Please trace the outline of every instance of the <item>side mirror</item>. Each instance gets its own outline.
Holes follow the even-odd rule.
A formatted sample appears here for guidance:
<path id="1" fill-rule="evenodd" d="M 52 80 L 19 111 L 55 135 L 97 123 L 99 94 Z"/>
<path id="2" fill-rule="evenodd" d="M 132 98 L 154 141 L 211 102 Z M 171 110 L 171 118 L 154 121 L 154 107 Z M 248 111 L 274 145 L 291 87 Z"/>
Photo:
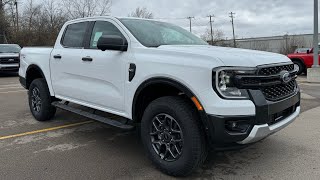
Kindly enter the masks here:
<path id="1" fill-rule="evenodd" d="M 307 50 L 307 54 L 310 54 L 310 50 Z"/>
<path id="2" fill-rule="evenodd" d="M 103 51 L 110 50 L 123 51 L 127 51 L 128 47 L 128 44 L 126 40 L 120 36 L 116 35 L 104 35 L 100 37 L 97 43 L 97 48 Z"/>

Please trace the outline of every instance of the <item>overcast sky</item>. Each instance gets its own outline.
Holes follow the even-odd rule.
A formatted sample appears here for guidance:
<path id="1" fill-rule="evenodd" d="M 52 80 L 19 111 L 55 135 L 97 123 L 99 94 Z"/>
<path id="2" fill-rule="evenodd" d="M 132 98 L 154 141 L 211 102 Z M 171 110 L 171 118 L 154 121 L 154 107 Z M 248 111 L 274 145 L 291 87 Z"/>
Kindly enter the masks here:
<path id="1" fill-rule="evenodd" d="M 209 20 L 206 16 L 214 13 L 215 17 L 214 27 L 223 31 L 228 38 L 232 37 L 232 29 L 230 19 L 228 13 L 232 11 L 236 13 L 235 26 L 236 35 L 238 38 L 247 37 L 253 37 L 277 35 L 283 35 L 287 33 L 291 34 L 312 33 L 313 29 L 313 0 L 113 0 L 111 14 L 117 16 L 126 16 L 138 6 L 147 8 L 154 13 L 155 18 L 165 18 L 160 20 L 174 23 L 189 29 L 189 22 L 185 17 L 192 16 L 196 17 L 193 21 L 193 32 L 197 34 L 202 34 L 209 25 Z"/>

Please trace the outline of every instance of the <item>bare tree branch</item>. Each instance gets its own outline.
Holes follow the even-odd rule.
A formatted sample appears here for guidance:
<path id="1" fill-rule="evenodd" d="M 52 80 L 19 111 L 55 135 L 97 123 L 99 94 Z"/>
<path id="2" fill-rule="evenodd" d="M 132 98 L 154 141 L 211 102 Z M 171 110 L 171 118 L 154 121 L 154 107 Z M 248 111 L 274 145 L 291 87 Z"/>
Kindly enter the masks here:
<path id="1" fill-rule="evenodd" d="M 63 5 L 67 13 L 68 13 L 69 19 L 82 18 L 86 17 L 108 15 L 106 14 L 110 13 L 111 4 L 111 0 L 69 0 L 67 1 L 63 1 Z"/>
<path id="2" fill-rule="evenodd" d="M 153 19 L 154 18 L 153 13 L 148 11 L 146 7 L 139 7 L 135 9 L 136 10 L 127 16 L 134 17 L 149 19 Z"/>
<path id="3" fill-rule="evenodd" d="M 211 45 L 216 45 L 217 43 L 218 42 L 224 39 L 224 35 L 223 31 L 219 30 L 220 29 L 217 29 L 213 30 L 213 44 Z M 208 42 L 210 41 L 211 43 L 211 31 L 208 27 L 203 35 L 201 35 L 201 37 L 204 41 Z"/>

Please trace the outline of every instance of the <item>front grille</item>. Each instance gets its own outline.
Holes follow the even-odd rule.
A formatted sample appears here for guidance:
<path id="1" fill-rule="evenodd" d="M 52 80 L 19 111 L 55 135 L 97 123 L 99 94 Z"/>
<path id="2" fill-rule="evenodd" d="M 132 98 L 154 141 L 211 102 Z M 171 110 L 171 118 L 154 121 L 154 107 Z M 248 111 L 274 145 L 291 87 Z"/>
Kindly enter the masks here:
<path id="1" fill-rule="evenodd" d="M 292 64 L 286 64 L 288 65 L 283 65 L 277 66 L 267 67 L 261 68 L 258 72 L 259 75 L 263 75 L 265 76 L 278 74 L 282 71 L 286 70 L 286 71 L 290 72 L 294 70 L 294 65 Z"/>
<path id="2" fill-rule="evenodd" d="M 285 98 L 289 96 L 294 94 L 296 90 L 297 86 L 297 84 L 295 80 L 293 80 L 286 84 L 280 84 L 267 87 L 262 88 L 261 90 L 267 100 L 272 101 L 277 101 Z"/>
<path id="3" fill-rule="evenodd" d="M 0 58 L 0 64 L 15 64 L 19 63 L 19 58 L 15 57 L 16 58 Z"/>

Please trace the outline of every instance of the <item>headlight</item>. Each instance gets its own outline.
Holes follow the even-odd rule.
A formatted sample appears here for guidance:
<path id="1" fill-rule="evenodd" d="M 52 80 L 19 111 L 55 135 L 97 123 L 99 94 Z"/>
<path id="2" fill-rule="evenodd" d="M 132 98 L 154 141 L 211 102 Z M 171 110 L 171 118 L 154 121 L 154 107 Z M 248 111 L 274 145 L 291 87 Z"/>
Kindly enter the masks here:
<path id="1" fill-rule="evenodd" d="M 213 74 L 214 74 L 213 78 L 213 82 L 215 90 L 219 93 L 218 94 L 224 98 L 229 99 L 248 99 L 249 97 L 248 93 L 246 89 L 239 89 L 236 87 L 235 80 L 235 76 L 238 75 L 254 75 L 257 69 L 253 68 L 247 68 L 227 67 L 225 68 L 219 68 L 214 70 Z"/>

